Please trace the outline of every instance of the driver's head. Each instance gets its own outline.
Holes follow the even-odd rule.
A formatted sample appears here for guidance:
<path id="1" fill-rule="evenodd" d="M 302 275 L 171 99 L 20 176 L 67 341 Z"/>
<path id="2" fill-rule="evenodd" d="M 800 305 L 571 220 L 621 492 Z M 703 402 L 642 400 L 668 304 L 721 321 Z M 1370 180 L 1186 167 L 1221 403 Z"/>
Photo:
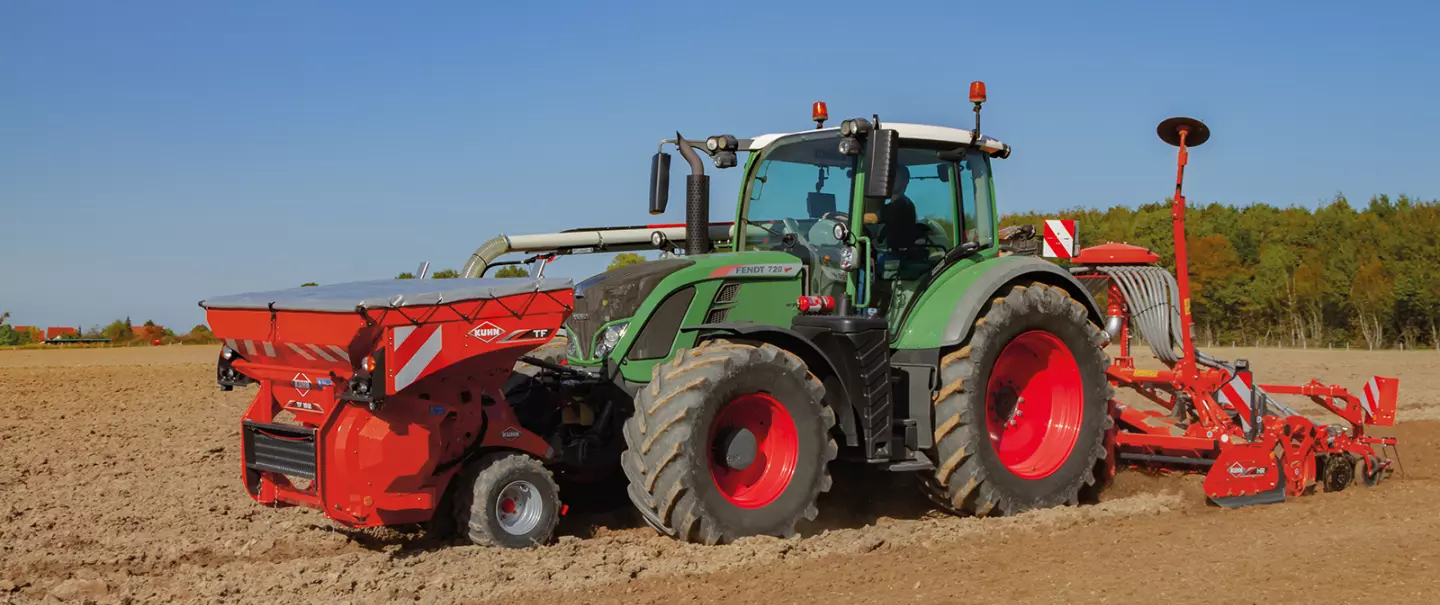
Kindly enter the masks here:
<path id="1" fill-rule="evenodd" d="M 908 167 L 897 163 L 896 168 L 896 173 L 894 177 L 894 191 L 891 199 L 897 199 L 905 194 L 910 178 L 910 173 Z"/>

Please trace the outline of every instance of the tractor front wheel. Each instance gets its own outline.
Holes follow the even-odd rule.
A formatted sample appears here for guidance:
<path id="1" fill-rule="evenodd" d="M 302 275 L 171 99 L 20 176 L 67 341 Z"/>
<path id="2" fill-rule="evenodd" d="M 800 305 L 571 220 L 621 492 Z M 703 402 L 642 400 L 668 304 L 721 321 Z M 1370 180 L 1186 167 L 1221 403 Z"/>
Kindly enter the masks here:
<path id="1" fill-rule="evenodd" d="M 984 315 L 976 321 L 966 343 L 943 358 L 940 368 L 944 385 L 935 400 L 935 456 L 939 468 L 924 482 L 931 499 L 952 512 L 976 515 L 1011 514 L 1030 509 L 1077 503 L 1083 489 L 1096 483 L 1095 470 L 1106 456 L 1105 435 L 1113 421 L 1108 411 L 1111 389 L 1106 376 L 1108 358 L 1101 349 L 1107 338 L 1088 318 L 1086 309 L 1061 288 L 1037 283 L 1016 287 L 992 301 Z"/>
<path id="2" fill-rule="evenodd" d="M 799 520 L 813 520 L 817 513 L 815 499 L 832 485 L 827 464 L 837 456 L 837 446 L 830 434 L 836 418 L 824 401 L 824 388 L 796 355 L 776 347 L 715 340 L 678 354 L 672 362 L 656 367 L 651 384 L 636 396 L 635 411 L 623 427 L 627 448 L 620 461 L 629 481 L 628 494 L 650 525 L 668 536 L 713 545 L 749 535 L 794 536 Z"/>

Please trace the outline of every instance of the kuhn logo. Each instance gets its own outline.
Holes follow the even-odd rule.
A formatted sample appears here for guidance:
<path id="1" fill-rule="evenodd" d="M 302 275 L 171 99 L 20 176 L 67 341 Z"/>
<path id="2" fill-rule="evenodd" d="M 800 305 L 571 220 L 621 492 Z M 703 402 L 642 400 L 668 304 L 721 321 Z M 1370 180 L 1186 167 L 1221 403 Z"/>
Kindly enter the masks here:
<path id="1" fill-rule="evenodd" d="M 503 329 L 487 321 L 473 328 L 468 334 L 469 336 L 486 343 L 492 342 L 504 334 Z"/>
<path id="2" fill-rule="evenodd" d="M 507 441 L 513 441 L 521 437 L 522 433 L 518 428 L 512 426 L 507 428 L 500 433 L 501 438 Z"/>
<path id="3" fill-rule="evenodd" d="M 292 380 L 292 386 L 299 394 L 302 397 L 306 396 L 314 386 L 308 376 L 303 373 L 297 373 Z"/>
<path id="4" fill-rule="evenodd" d="M 1237 478 L 1248 477 L 1254 477 L 1263 476 L 1267 470 L 1263 467 L 1248 468 L 1237 462 L 1231 465 L 1227 470 L 1232 476 Z"/>

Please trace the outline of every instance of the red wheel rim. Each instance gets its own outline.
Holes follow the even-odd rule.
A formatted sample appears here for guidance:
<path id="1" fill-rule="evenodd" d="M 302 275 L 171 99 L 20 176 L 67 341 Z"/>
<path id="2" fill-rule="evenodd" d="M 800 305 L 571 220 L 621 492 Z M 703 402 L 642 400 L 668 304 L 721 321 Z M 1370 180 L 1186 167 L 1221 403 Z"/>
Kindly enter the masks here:
<path id="1" fill-rule="evenodd" d="M 770 504 L 784 492 L 793 478 L 799 455 L 797 428 L 789 412 L 778 400 L 766 393 L 752 393 L 739 396 L 726 403 L 719 411 L 711 427 L 707 449 L 711 474 L 720 493 L 731 503 L 742 508 L 758 508 Z M 730 469 L 716 452 L 723 431 L 747 429 L 756 437 L 756 455 L 754 461 L 743 470 Z"/>
<path id="2" fill-rule="evenodd" d="M 1069 350 L 1059 338 L 1047 332 L 1029 331 L 1019 335 L 1003 349 L 996 361 L 987 386 L 987 427 L 991 443 L 1001 462 L 1015 475 L 1027 479 L 1038 479 L 1050 476 L 1068 460 L 1075 447 L 1083 418 L 1083 386 L 1078 365 Z"/>

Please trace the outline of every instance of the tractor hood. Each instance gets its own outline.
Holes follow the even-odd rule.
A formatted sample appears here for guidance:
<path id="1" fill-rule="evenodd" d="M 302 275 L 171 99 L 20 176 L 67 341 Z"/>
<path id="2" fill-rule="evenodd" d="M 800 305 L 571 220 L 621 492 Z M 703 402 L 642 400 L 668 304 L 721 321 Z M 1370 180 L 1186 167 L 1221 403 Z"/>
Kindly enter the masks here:
<path id="1" fill-rule="evenodd" d="M 691 259 L 663 259 L 617 268 L 594 276 L 579 283 L 575 288 L 575 310 L 565 325 L 571 341 L 570 354 L 582 359 L 589 359 L 595 356 L 596 336 L 601 327 L 612 322 L 632 317 L 661 280 L 677 271 L 695 264 Z"/>

